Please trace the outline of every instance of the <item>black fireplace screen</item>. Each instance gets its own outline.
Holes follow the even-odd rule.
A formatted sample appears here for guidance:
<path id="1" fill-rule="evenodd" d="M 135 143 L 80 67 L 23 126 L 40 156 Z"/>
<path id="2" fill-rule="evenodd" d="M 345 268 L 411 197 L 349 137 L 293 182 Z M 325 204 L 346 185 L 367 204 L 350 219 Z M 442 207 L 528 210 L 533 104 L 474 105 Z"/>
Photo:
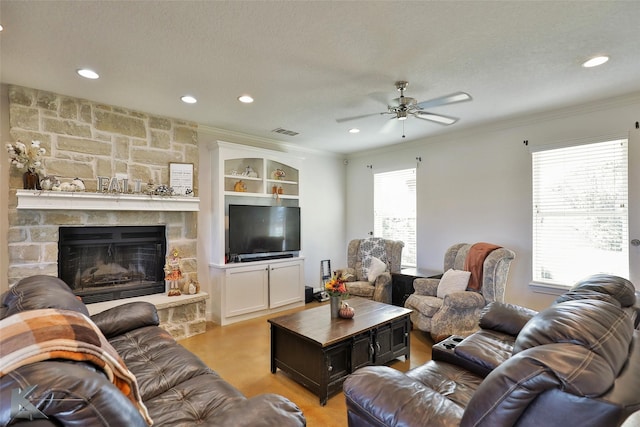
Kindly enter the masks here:
<path id="1" fill-rule="evenodd" d="M 166 251 L 165 226 L 107 226 L 103 227 L 59 227 L 58 276 L 73 289 L 74 293 L 82 298 L 85 303 L 105 301 L 164 292 L 165 286 L 163 269 Z"/>

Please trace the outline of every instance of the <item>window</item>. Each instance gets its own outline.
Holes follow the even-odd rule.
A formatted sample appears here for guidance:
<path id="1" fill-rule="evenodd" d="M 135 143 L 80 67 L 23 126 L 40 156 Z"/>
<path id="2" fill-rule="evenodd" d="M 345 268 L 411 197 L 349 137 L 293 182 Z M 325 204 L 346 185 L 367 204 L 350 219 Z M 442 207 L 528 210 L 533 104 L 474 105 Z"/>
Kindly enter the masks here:
<path id="1" fill-rule="evenodd" d="M 577 281 L 591 274 L 606 273 L 627 277 L 629 272 L 628 255 L 628 159 L 628 140 L 617 140 L 534 152 L 532 157 L 533 173 L 533 281 L 555 285 L 571 286 Z"/>
<path id="2" fill-rule="evenodd" d="M 383 238 L 404 241 L 404 246 L 402 256 L 402 266 L 416 267 L 416 168 L 374 174 L 374 236 Z"/>

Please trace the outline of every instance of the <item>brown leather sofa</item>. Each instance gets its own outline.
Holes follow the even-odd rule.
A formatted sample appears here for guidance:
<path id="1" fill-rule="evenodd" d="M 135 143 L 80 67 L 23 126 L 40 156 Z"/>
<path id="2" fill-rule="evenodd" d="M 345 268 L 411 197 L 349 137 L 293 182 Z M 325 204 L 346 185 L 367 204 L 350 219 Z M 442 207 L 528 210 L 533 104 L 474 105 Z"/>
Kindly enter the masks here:
<path id="1" fill-rule="evenodd" d="M 634 412 L 640 410 L 640 332 L 637 328 L 637 307 L 634 286 L 629 282 L 616 276 L 596 275 L 579 283 L 570 291 L 559 297 L 553 305 L 540 313 L 503 303 L 492 303 L 484 309 L 480 322 L 481 330 L 464 339 L 453 337 L 434 346 L 433 360 L 404 373 L 384 366 L 362 368 L 348 377 L 344 384 L 349 426 L 563 426 L 619 426 Z"/>
<path id="2" fill-rule="evenodd" d="M 147 409 L 154 426 L 302 426 L 306 424 L 303 414 L 294 403 L 279 395 L 264 394 L 248 398 L 214 372 L 193 354 L 177 343 L 167 332 L 160 328 L 155 306 L 148 303 L 138 302 L 123 305 L 92 316 L 93 321 L 136 378 L 140 396 Z M 147 425 L 139 410 L 107 377 L 104 372 L 91 363 L 57 359 L 49 359 L 19 367 L 0 377 L 0 425 L 16 425 L 33 427 L 84 426 L 121 426 L 134 427 Z M 21 281 L 3 295 L 0 316 L 3 322 L 14 315 L 23 316 L 25 311 L 51 308 L 76 312 L 89 316 L 86 308 L 75 296 L 63 281 L 51 276 L 34 276 Z M 26 419 L 17 417 L 15 393 L 23 393 L 32 386 L 36 387 L 25 396 L 46 418 Z M 22 416 L 28 417 L 30 411 L 21 411 Z"/>

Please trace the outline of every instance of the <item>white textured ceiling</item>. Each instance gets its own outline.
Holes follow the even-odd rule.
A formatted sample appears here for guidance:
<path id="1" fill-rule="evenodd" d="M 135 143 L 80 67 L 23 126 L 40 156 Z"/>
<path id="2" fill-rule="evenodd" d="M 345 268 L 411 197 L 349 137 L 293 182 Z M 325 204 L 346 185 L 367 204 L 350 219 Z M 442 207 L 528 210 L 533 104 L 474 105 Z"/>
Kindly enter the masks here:
<path id="1" fill-rule="evenodd" d="M 640 1 L 312 1 L 0 1 L 1 81 L 167 116 L 185 119 L 207 126 L 281 141 L 298 146 L 346 153 L 402 142 L 402 125 L 386 126 L 386 115 L 338 124 L 335 119 L 386 110 L 385 103 L 398 96 L 393 84 L 397 79 L 410 81 L 406 94 L 421 101 L 463 90 L 475 98 L 470 102 L 434 108 L 430 111 L 458 117 L 461 121 L 448 127 L 410 117 L 405 123 L 406 141 L 498 120 L 640 91 Z M 586 69 L 579 66 L 584 59 L 600 52 L 612 57 L 602 68 Z M 74 74 L 78 67 L 91 67 L 102 75 L 96 82 L 83 79 Z M 237 96 L 249 92 L 257 101 L 249 105 L 239 104 Z M 185 105 L 178 98 L 188 93 L 198 97 L 197 105 Z M 277 127 L 300 133 L 292 137 L 271 132 Z M 362 129 L 357 135 L 346 133 L 353 125 Z"/>

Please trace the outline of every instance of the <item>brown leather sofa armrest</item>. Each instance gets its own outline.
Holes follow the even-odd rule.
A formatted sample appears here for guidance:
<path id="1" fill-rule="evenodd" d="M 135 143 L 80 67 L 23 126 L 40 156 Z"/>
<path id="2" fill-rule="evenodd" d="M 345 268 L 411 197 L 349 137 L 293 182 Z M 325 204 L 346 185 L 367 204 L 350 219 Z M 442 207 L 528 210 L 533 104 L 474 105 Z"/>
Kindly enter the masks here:
<path id="1" fill-rule="evenodd" d="M 155 306 L 150 303 L 140 301 L 117 306 L 94 315 L 90 317 L 108 339 L 125 333 L 135 329 L 147 326 L 159 326 L 159 320 Z"/>
<path id="2" fill-rule="evenodd" d="M 107 426 L 147 427 L 147 425 L 135 406 L 107 377 L 104 373 L 89 363 L 51 360 L 34 363 L 23 366 L 3 376 L 0 381 L 0 426 L 10 425 L 12 419 L 9 408 L 12 391 L 18 388 L 24 390 L 28 387 L 36 386 L 27 399 L 36 407 L 56 426 Z M 31 422 L 23 425 L 31 427 Z"/>
<path id="3" fill-rule="evenodd" d="M 488 329 L 508 334 L 515 337 L 529 320 L 538 313 L 537 311 L 516 305 L 512 304 L 497 302 L 492 302 L 486 306 L 483 310 L 480 318 L 479 325 L 482 329 Z"/>

